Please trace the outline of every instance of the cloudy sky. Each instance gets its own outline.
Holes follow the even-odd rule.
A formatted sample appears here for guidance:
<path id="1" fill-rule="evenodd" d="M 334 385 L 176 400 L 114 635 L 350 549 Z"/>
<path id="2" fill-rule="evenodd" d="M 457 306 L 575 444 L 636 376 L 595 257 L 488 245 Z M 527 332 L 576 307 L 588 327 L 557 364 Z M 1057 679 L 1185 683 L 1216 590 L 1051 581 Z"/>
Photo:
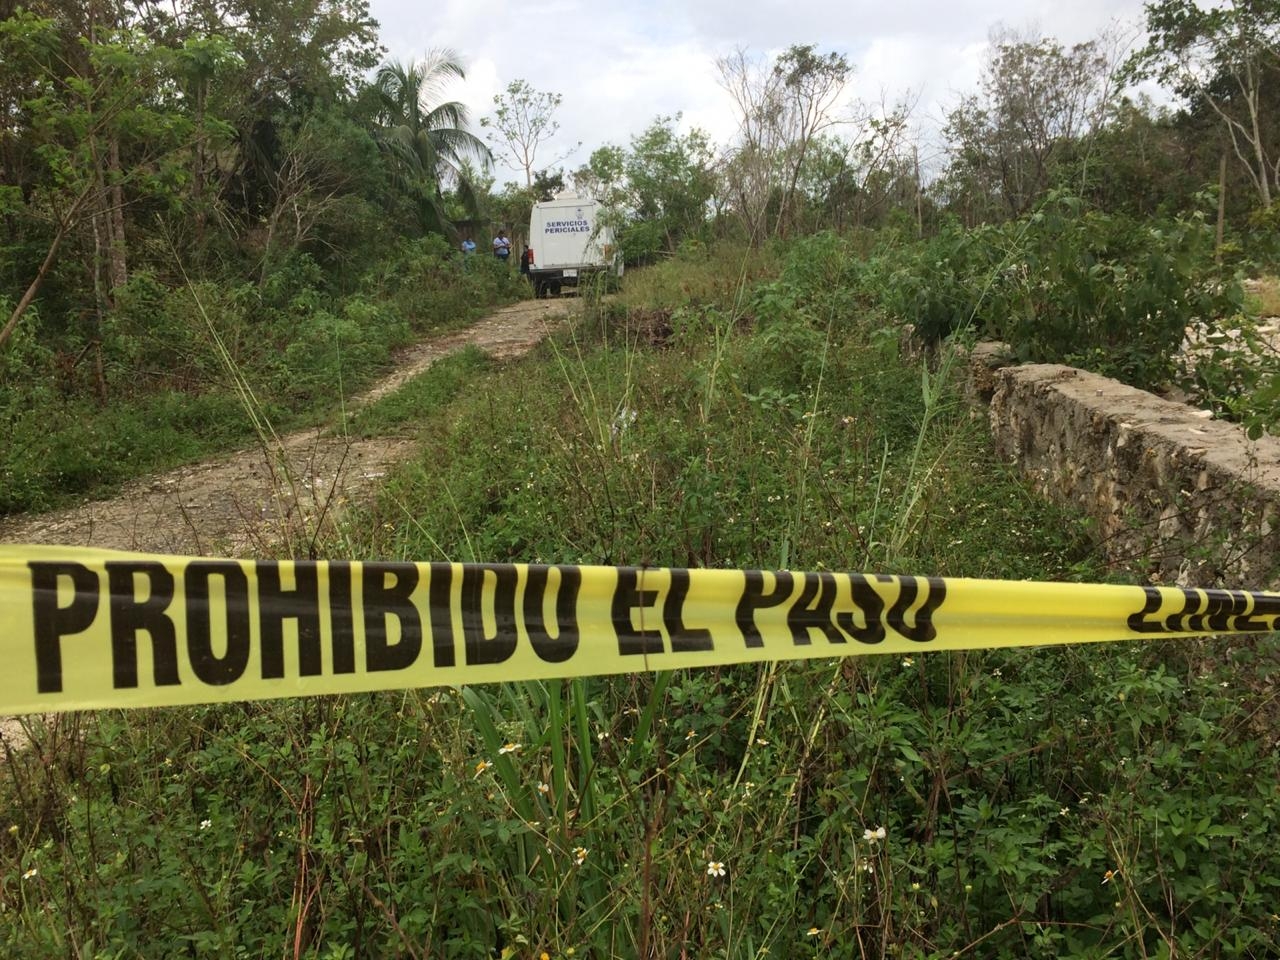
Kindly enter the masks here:
<path id="1" fill-rule="evenodd" d="M 796 43 L 815 43 L 821 51 L 842 52 L 856 68 L 851 94 L 866 101 L 895 100 L 910 92 L 917 101 L 916 124 L 927 141 L 962 92 L 976 90 L 991 28 L 997 24 L 1054 37 L 1067 44 L 1088 40 L 1118 23 L 1135 36 L 1142 20 L 1142 0 L 895 0 L 823 2 L 816 0 L 660 0 L 587 3 L 583 0 L 370 0 L 371 15 L 381 24 L 381 40 L 393 59 L 419 59 L 432 47 L 452 47 L 467 65 L 468 79 L 451 93 L 471 108 L 473 121 L 492 110 L 493 99 L 511 80 L 524 79 L 536 89 L 561 93 L 560 134 L 537 158 L 539 169 L 561 152 L 572 151 L 562 165 L 573 170 L 594 150 L 605 143 L 625 144 L 659 115 L 683 114 L 682 128 L 697 125 L 722 144 L 737 127 L 732 103 L 719 85 L 715 60 L 741 47 L 758 54 L 775 54 Z M 510 167 L 498 167 L 499 182 L 518 177 Z"/>

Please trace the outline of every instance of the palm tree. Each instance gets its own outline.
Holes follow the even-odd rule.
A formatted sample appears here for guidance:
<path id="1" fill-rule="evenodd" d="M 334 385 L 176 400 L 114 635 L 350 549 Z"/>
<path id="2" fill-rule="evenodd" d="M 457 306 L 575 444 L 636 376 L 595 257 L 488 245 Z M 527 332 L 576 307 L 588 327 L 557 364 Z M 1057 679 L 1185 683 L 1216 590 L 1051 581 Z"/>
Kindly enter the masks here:
<path id="1" fill-rule="evenodd" d="M 452 232 L 443 208 L 443 185 L 453 186 L 466 209 L 475 212 L 477 205 L 476 190 L 466 175 L 465 160 L 474 158 L 487 170 L 493 159 L 486 144 L 467 130 L 467 108 L 457 101 L 435 102 L 450 79 L 465 79 L 465 73 L 456 53 L 447 49 L 434 49 L 423 60 L 411 63 L 389 61 L 378 68 L 374 83 L 378 100 L 378 119 L 382 125 L 377 134 L 379 144 L 392 158 L 397 184 L 415 199 L 424 229 L 445 234 Z"/>

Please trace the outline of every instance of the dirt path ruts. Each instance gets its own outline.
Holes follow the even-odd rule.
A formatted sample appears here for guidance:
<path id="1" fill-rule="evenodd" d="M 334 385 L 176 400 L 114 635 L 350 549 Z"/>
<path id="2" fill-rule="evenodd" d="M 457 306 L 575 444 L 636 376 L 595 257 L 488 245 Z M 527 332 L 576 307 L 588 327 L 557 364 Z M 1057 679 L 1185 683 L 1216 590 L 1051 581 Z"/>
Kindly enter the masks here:
<path id="1" fill-rule="evenodd" d="M 63 510 L 0 520 L 0 543 L 34 543 L 100 547 L 164 553 L 243 557 L 293 544 L 295 552 L 311 538 L 319 524 L 331 522 L 341 506 L 367 495 L 389 468 L 411 452 L 412 442 L 402 438 L 347 439 L 320 427 L 282 435 L 269 452 L 258 446 L 130 482 L 115 496 Z M 473 343 L 499 360 L 517 357 L 529 352 L 577 304 L 576 300 L 527 300 L 501 309 L 469 328 L 423 341 L 400 355 L 395 370 L 364 394 L 348 402 L 348 412 L 389 393 L 451 351 Z"/>

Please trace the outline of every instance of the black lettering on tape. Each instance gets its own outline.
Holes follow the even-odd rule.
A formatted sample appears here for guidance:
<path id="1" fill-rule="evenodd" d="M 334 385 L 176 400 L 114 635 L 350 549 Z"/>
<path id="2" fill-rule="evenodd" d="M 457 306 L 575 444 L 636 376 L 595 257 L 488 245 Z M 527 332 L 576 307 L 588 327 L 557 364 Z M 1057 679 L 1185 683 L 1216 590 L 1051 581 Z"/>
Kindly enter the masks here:
<path id="1" fill-rule="evenodd" d="M 354 631 L 354 617 L 352 605 L 352 582 L 350 561 L 333 561 L 328 564 L 330 627 L 332 635 L 333 669 L 335 674 L 353 674 L 355 670 Z"/>
<path id="2" fill-rule="evenodd" d="M 1245 611 L 1246 600 L 1243 594 L 1238 591 L 1215 589 L 1206 590 L 1206 608 L 1198 621 L 1198 625 L 1192 629 L 1203 629 L 1209 632 L 1219 632 L 1227 629 L 1234 618 Z"/>
<path id="3" fill-rule="evenodd" d="M 744 571 L 745 581 L 744 590 L 735 608 L 735 622 L 742 633 L 746 647 L 760 647 L 765 644 L 756 624 L 754 615 L 757 610 L 780 606 L 788 601 L 793 591 L 794 578 L 790 572 L 782 571 L 774 573 L 775 585 L 773 591 L 766 591 L 764 585 L 764 574 L 760 571 Z"/>
<path id="4" fill-rule="evenodd" d="M 410 598 L 417 585 L 419 577 L 417 566 L 411 563 L 364 563 L 362 585 L 366 655 L 366 670 L 370 672 L 405 669 L 415 662 L 421 650 L 422 632 L 420 616 Z M 399 622 L 400 636 L 395 644 L 388 644 L 388 620 L 393 618 Z"/>
<path id="5" fill-rule="evenodd" d="M 175 579 L 170 571 L 160 563 L 143 561 L 135 562 L 108 561 L 105 565 L 108 578 L 110 621 L 114 689 L 130 689 L 138 687 L 138 631 L 146 631 L 151 641 L 154 680 L 155 686 L 176 685 L 180 683 L 175 625 L 167 612 L 174 598 Z M 136 586 L 139 577 L 145 578 L 148 584 L 146 599 L 137 599 Z"/>
<path id="6" fill-rule="evenodd" d="M 805 573 L 800 596 L 787 612 L 787 622 L 792 634 L 793 643 L 797 645 L 809 645 L 811 641 L 810 631 L 818 629 L 830 643 L 847 643 L 848 637 L 841 627 L 833 611 L 837 595 L 837 582 L 835 576 L 829 572 Z"/>
<path id="7" fill-rule="evenodd" d="M 283 624 L 286 619 L 297 620 L 299 672 L 300 676 L 316 676 L 323 672 L 321 652 L 319 591 L 316 564 L 309 562 L 292 563 L 295 585 L 293 589 L 283 588 L 279 562 L 261 562 L 257 566 L 259 613 L 262 651 L 262 675 L 264 679 L 284 678 Z"/>
<path id="8" fill-rule="evenodd" d="M 432 562 L 429 569 L 429 620 L 431 628 L 434 667 L 454 667 L 456 660 L 453 630 L 451 594 L 453 565 L 445 562 Z"/>
<path id="9" fill-rule="evenodd" d="M 654 606 L 658 591 L 637 589 L 642 569 L 633 567 L 618 567 L 617 572 L 617 585 L 611 602 L 611 620 L 619 642 L 619 654 L 626 655 L 660 654 L 664 652 L 662 637 L 657 625 L 661 618 L 655 613 L 652 620 L 654 626 L 637 629 L 633 624 L 632 614 L 634 609 L 645 610 Z M 643 611 L 640 623 L 645 623 Z"/>
<path id="10" fill-rule="evenodd" d="M 1163 596 L 1160 589 L 1152 586 L 1142 587 L 1145 599 L 1142 609 L 1128 616 L 1127 622 L 1129 629 L 1142 634 L 1163 632 L 1164 627 L 1162 623 L 1148 619 L 1149 615 L 1158 613 L 1163 604 Z"/>
<path id="11" fill-rule="evenodd" d="M 575 566 L 560 566 L 530 565 L 528 571 L 523 603 L 524 626 L 536 654 L 545 662 L 559 663 L 569 660 L 577 651 L 581 639 L 577 617 L 577 604 L 581 583 L 581 569 Z M 558 572 L 559 584 L 556 595 L 554 624 L 545 624 L 545 599 L 552 569 Z M 550 633 L 553 626 L 556 632 L 554 636 Z"/>
<path id="12" fill-rule="evenodd" d="M 240 565 L 232 561 L 193 561 L 188 564 L 184 576 L 184 588 L 187 612 L 187 636 L 188 656 L 197 678 L 208 685 L 224 685 L 234 682 L 243 675 L 250 656 L 250 625 L 248 579 Z M 226 650 L 222 657 L 215 656 L 212 648 L 210 594 L 210 582 L 215 576 L 222 581 L 224 593 L 224 617 L 226 629 Z"/>
<path id="13" fill-rule="evenodd" d="M 512 564 L 488 564 L 481 566 L 468 566 L 464 568 L 461 587 L 461 618 L 467 665 L 493 664 L 505 662 L 514 652 L 517 640 L 516 602 L 517 570 Z M 484 628 L 483 616 L 486 592 L 492 597 L 495 625 L 494 636 L 488 636 Z M 489 573 L 495 577 L 493 591 L 485 590 Z"/>
<path id="14" fill-rule="evenodd" d="M 1142 609 L 1130 615 L 1126 621 L 1130 629 L 1142 634 L 1165 633 L 1267 632 L 1275 629 L 1280 612 L 1280 597 L 1254 594 L 1237 590 L 1178 588 L 1174 596 L 1178 607 L 1173 612 L 1160 616 L 1165 604 L 1165 595 L 1159 587 L 1144 587 L 1144 604 Z"/>
<path id="15" fill-rule="evenodd" d="M 33 620 L 37 675 L 37 690 L 41 693 L 57 693 L 63 690 L 61 647 L 61 637 L 88 630 L 96 617 L 99 601 L 100 580 L 92 570 L 78 563 L 33 561 L 28 564 L 32 574 Z M 68 577 L 75 592 L 66 608 L 58 606 L 58 585 L 60 577 Z"/>
<path id="16" fill-rule="evenodd" d="M 865 619 L 865 626 L 858 626 L 851 612 L 841 611 L 837 613 L 836 620 L 839 626 L 857 642 L 869 645 L 881 643 L 886 637 L 883 619 L 884 609 L 884 601 L 865 575 L 856 573 L 848 575 L 852 598 L 856 607 L 863 612 Z"/>
<path id="17" fill-rule="evenodd" d="M 1199 613 L 1204 598 L 1199 590 L 1183 588 L 1181 592 L 1183 596 L 1183 603 L 1181 609 L 1167 616 L 1165 622 L 1166 630 L 1172 632 L 1186 631 L 1195 614 Z"/>
<path id="18" fill-rule="evenodd" d="M 888 626 L 911 641 L 923 643 L 936 640 L 936 629 L 932 622 L 932 615 L 945 599 L 946 584 L 942 578 L 935 577 L 923 578 L 911 576 L 895 577 L 882 574 L 879 579 L 885 582 L 897 581 L 900 593 L 886 616 Z M 915 614 L 913 623 L 908 623 L 906 618 L 915 604 L 918 596 L 923 596 L 923 603 Z"/>
<path id="19" fill-rule="evenodd" d="M 683 617 L 683 607 L 689 591 L 690 583 L 690 572 L 686 569 L 672 568 L 670 572 L 670 587 L 663 604 L 662 619 L 671 641 L 672 652 L 708 651 L 715 649 L 711 631 L 706 628 L 691 628 L 685 625 Z"/>
<path id="20" fill-rule="evenodd" d="M 1247 595 L 1252 602 L 1247 614 L 1238 618 L 1233 625 L 1236 630 L 1244 632 L 1266 632 L 1276 630 L 1280 619 L 1280 595 Z"/>

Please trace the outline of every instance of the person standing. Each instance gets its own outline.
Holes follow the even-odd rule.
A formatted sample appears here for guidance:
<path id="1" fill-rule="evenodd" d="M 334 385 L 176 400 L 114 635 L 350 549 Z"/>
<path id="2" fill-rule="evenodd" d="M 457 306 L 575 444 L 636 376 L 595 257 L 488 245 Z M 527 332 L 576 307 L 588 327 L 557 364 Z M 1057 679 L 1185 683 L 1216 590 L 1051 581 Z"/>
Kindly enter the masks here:
<path id="1" fill-rule="evenodd" d="M 464 255 L 468 255 L 473 254 L 476 250 L 476 243 L 469 237 L 464 238 L 461 244 L 461 249 Z"/>
<path id="2" fill-rule="evenodd" d="M 500 229 L 493 241 L 493 255 L 504 263 L 508 261 L 511 253 L 511 243 L 510 239 L 506 237 L 505 231 Z"/>

